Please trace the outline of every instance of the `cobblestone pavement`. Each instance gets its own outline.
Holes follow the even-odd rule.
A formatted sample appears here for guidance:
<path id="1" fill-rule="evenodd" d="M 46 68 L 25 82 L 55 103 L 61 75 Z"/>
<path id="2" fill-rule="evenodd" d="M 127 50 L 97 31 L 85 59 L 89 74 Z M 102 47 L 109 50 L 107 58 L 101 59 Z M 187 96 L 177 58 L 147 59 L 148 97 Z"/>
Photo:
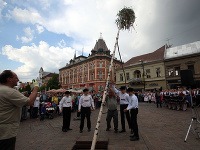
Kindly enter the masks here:
<path id="1" fill-rule="evenodd" d="M 114 133 L 114 130 L 109 131 L 105 131 L 106 127 L 106 107 L 104 110 L 105 113 L 102 115 L 102 119 L 100 129 L 98 140 L 102 140 L 109 139 L 109 144 L 108 149 L 111 150 L 200 150 L 200 139 L 196 139 L 196 138 L 191 129 L 188 137 L 187 142 L 184 142 L 185 137 L 192 118 L 192 111 L 190 107 L 187 111 L 182 111 L 170 110 L 165 107 L 161 108 L 156 108 L 155 104 L 144 103 L 140 103 L 139 106 L 138 123 L 139 127 L 140 141 L 130 141 L 129 139 L 130 131 L 128 130 L 124 133 Z M 92 131 L 88 133 L 86 126 L 84 128 L 83 133 L 79 133 L 79 126 L 80 122 L 72 119 L 71 123 L 71 127 L 73 130 L 66 132 L 61 132 L 62 120 L 62 116 L 56 116 L 53 120 L 45 119 L 43 122 L 38 119 L 29 119 L 25 121 L 20 124 L 20 129 L 17 138 L 16 146 L 16 150 L 71 150 L 76 141 L 79 140 L 92 141 L 93 136 L 99 109 L 98 110 L 93 111 L 91 116 L 92 124 Z M 120 116 L 119 117 L 119 130 L 121 129 Z M 76 113 L 72 113 L 72 118 L 76 117 Z M 200 111 L 200 108 L 197 108 L 197 111 Z M 196 121 L 192 124 L 194 125 Z"/>

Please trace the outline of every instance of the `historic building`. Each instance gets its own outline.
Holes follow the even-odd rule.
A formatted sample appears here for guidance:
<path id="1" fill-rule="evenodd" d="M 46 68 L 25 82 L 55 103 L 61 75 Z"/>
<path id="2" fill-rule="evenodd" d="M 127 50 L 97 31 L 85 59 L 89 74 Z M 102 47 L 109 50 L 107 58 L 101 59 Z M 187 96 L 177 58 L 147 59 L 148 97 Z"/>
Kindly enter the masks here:
<path id="1" fill-rule="evenodd" d="M 166 75 L 167 87 L 170 88 L 178 88 L 176 87 L 186 84 L 187 86 L 187 84 L 194 87 L 200 87 L 200 41 L 198 41 L 196 42 L 187 44 L 175 47 L 170 48 L 165 51 L 165 61 Z M 186 83 L 182 83 L 182 81 L 186 81 Z"/>
<path id="2" fill-rule="evenodd" d="M 164 59 L 164 53 L 167 46 L 162 46 L 162 47 L 151 53 L 146 54 L 134 57 L 127 61 L 124 65 L 124 72 L 121 68 L 116 71 L 116 85 L 119 87 L 123 85 L 131 86 L 132 87 L 136 90 L 142 91 L 145 90 L 151 90 L 163 88 L 166 88 L 165 74 Z"/>
<path id="3" fill-rule="evenodd" d="M 80 56 L 76 57 L 76 56 L 72 59 L 70 61 L 65 67 L 59 69 L 59 81 L 62 87 L 68 89 L 72 88 L 74 89 L 78 89 L 86 87 L 90 89 L 92 91 L 100 91 L 104 90 L 108 73 L 111 57 L 110 50 L 108 49 L 106 44 L 102 37 L 100 37 L 88 57 L 84 56 Z M 115 79 L 115 69 L 119 68 L 122 64 L 119 60 L 115 59 L 114 58 L 111 77 L 114 81 Z"/>
<path id="4" fill-rule="evenodd" d="M 47 83 L 49 79 L 51 79 L 55 73 L 47 72 L 46 73 L 42 67 L 41 67 L 39 71 L 39 78 L 38 76 L 36 80 L 39 84 L 39 86 L 41 86 Z"/>

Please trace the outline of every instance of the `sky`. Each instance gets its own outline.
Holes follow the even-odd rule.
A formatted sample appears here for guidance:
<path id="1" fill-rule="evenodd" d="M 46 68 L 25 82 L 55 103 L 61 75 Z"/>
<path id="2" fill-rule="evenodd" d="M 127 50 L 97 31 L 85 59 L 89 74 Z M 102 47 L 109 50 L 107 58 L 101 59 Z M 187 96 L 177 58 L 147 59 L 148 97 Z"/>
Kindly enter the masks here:
<path id="1" fill-rule="evenodd" d="M 81 55 L 88 56 L 94 47 L 96 42 L 100 37 L 101 32 L 102 36 L 111 52 L 113 51 L 117 32 L 117 27 L 115 23 L 118 11 L 125 7 L 133 8 L 136 18 L 133 28 L 129 31 L 120 30 L 119 46 L 123 61 L 125 62 L 136 56 L 152 52 L 166 44 L 171 44 L 173 47 L 193 42 L 200 40 L 200 0 L 111 0 L 26 0 L 0 0 L 0 72 L 6 69 L 10 69 L 16 73 L 19 77 L 20 81 L 27 82 L 38 77 L 40 67 L 43 67 L 44 71 L 58 73 L 60 68 L 64 67 L 74 56 L 75 51 L 77 56 Z M 119 57 L 116 51 L 116 57 Z"/>

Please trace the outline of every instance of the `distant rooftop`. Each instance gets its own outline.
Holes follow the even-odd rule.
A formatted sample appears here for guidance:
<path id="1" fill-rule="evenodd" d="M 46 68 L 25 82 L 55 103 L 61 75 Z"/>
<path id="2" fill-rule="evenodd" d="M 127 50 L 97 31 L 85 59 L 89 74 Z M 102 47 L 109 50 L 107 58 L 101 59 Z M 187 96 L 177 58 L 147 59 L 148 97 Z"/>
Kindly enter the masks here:
<path id="1" fill-rule="evenodd" d="M 191 43 L 175 47 L 171 47 L 173 48 L 166 49 L 165 54 L 165 59 L 169 59 L 179 57 L 193 54 L 200 53 L 200 41 L 196 41 L 196 42 Z"/>
<path id="2" fill-rule="evenodd" d="M 124 64 L 124 66 L 128 67 L 128 66 L 141 63 L 142 60 L 144 63 L 155 61 L 162 60 L 164 60 L 164 57 L 165 45 L 161 47 L 155 51 L 151 53 L 146 54 L 134 57 L 133 57 Z"/>

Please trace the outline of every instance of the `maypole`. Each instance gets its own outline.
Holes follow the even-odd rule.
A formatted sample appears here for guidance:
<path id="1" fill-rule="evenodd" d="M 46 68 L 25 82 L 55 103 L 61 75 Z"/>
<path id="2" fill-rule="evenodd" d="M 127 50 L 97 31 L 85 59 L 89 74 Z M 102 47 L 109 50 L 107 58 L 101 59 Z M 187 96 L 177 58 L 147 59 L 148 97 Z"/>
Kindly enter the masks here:
<path id="1" fill-rule="evenodd" d="M 107 92 L 109 85 L 110 78 L 111 72 L 113 65 L 113 61 L 115 54 L 116 49 L 118 45 L 118 42 L 120 30 L 130 30 L 131 26 L 132 28 L 135 21 L 135 15 L 134 11 L 130 8 L 129 8 L 126 7 L 119 11 L 119 14 L 118 12 L 116 22 L 118 29 L 118 30 L 115 43 L 114 48 L 111 59 L 109 69 L 108 75 L 107 77 L 105 89 L 103 95 L 102 102 L 98 116 L 93 138 L 91 148 L 91 150 L 94 150 L 95 148 L 98 136 L 98 133 L 100 125 L 101 118 L 103 111 L 103 109 Z"/>

